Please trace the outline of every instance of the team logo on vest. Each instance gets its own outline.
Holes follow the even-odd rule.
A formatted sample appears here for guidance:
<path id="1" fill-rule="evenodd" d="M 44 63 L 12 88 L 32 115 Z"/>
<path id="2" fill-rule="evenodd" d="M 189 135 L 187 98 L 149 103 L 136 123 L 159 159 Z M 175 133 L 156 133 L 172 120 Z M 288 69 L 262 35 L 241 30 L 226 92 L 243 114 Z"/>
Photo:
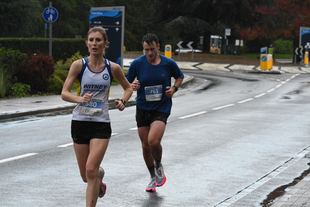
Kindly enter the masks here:
<path id="1" fill-rule="evenodd" d="M 102 78 L 105 80 L 108 80 L 109 78 L 109 74 L 105 73 L 107 74 L 103 74 Z"/>

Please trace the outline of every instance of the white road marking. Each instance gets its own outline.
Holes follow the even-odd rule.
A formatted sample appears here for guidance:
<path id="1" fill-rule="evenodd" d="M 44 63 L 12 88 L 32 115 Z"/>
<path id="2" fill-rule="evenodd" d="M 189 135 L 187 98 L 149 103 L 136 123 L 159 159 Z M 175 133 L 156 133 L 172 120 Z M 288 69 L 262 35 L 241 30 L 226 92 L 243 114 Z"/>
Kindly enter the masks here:
<path id="1" fill-rule="evenodd" d="M 266 93 L 262 93 L 262 94 L 255 96 L 255 98 L 258 98 L 262 96 L 266 95 Z"/>
<path id="2" fill-rule="evenodd" d="M 211 110 L 217 110 L 229 107 L 236 105 L 234 104 L 228 104 L 230 105 L 221 106 L 221 107 L 214 108 Z"/>
<path id="3" fill-rule="evenodd" d="M 269 93 L 275 90 L 275 88 L 273 88 L 267 91 Z"/>
<path id="4" fill-rule="evenodd" d="M 242 103 L 248 102 L 253 100 L 253 98 L 251 98 L 241 101 L 237 102 L 241 104 Z"/>
<path id="5" fill-rule="evenodd" d="M 73 143 L 67 143 L 69 144 L 64 144 L 57 147 L 62 148 L 63 148 L 73 145 Z"/>
<path id="6" fill-rule="evenodd" d="M 28 153 L 26 154 L 13 157 L 0 160 L 0 163 L 3 163 L 11 161 L 20 159 L 25 158 L 31 156 L 33 156 L 39 153 Z"/>
<path id="7" fill-rule="evenodd" d="M 194 114 L 186 115 L 188 116 L 179 117 L 179 119 L 184 119 L 196 116 L 207 113 L 207 111 L 201 111 L 203 112 L 199 112 Z"/>

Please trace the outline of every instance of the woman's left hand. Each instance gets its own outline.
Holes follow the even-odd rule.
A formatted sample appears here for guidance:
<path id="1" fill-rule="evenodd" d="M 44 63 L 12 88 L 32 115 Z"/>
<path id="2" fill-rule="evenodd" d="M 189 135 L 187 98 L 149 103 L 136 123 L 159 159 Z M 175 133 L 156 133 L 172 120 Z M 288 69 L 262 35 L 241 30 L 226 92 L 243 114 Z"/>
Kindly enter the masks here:
<path id="1" fill-rule="evenodd" d="M 125 108 L 125 106 L 121 100 L 115 100 L 115 104 L 117 109 L 121 111 L 123 111 Z"/>

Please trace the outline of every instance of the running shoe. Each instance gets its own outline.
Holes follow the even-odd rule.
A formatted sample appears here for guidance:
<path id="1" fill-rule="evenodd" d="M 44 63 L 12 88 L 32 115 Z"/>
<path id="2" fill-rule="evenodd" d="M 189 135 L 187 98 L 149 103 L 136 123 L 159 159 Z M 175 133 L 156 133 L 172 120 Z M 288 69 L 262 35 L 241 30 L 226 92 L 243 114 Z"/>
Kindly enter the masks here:
<path id="1" fill-rule="evenodd" d="M 104 176 L 105 172 L 103 168 L 101 166 L 99 169 L 99 174 L 98 172 L 99 178 L 100 189 L 99 192 L 99 197 L 101 198 L 105 195 L 106 191 L 106 184 L 102 182 L 102 180 Z"/>
<path id="2" fill-rule="evenodd" d="M 146 191 L 149 192 L 156 192 L 156 190 L 155 177 L 151 178 L 151 179 L 150 183 L 146 186 Z"/>
<path id="3" fill-rule="evenodd" d="M 157 187 L 163 186 L 165 184 L 166 180 L 166 176 L 165 176 L 163 167 L 161 163 L 160 164 L 158 168 L 157 167 L 155 163 L 155 183 Z"/>

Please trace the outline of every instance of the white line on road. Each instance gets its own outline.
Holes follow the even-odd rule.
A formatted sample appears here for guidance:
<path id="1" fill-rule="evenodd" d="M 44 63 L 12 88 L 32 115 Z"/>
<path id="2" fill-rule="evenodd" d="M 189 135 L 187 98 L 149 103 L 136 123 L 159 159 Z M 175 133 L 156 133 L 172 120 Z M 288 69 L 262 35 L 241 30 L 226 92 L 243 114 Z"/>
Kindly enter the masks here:
<path id="1" fill-rule="evenodd" d="M 278 88 L 282 86 L 282 85 L 283 84 L 280 84 L 274 87 Z"/>
<path id="2" fill-rule="evenodd" d="M 275 88 L 273 88 L 267 91 L 269 93 L 275 90 Z"/>
<path id="3" fill-rule="evenodd" d="M 214 108 L 211 110 L 217 110 L 229 107 L 236 105 L 234 104 L 228 104 L 230 105 L 221 106 L 221 107 Z"/>
<path id="4" fill-rule="evenodd" d="M 184 119 L 196 116 L 207 113 L 207 111 L 204 111 L 200 112 L 193 114 L 181 117 L 178 118 L 180 119 Z"/>
<path id="5" fill-rule="evenodd" d="M 262 96 L 266 95 L 266 93 L 262 93 L 262 94 L 255 96 L 255 98 L 258 98 Z"/>
<path id="6" fill-rule="evenodd" d="M 242 103 L 249 102 L 247 101 L 252 101 L 253 99 L 254 98 L 250 98 L 239 102 L 237 102 L 241 104 Z"/>
<path id="7" fill-rule="evenodd" d="M 73 143 L 69 143 L 67 144 L 60 145 L 57 147 L 62 148 L 63 148 L 73 145 Z"/>
<path id="8" fill-rule="evenodd" d="M 0 160 L 0 163 L 3 163 L 15 160 L 24 158 L 38 154 L 39 153 L 28 153 L 26 154 L 13 157 Z"/>

